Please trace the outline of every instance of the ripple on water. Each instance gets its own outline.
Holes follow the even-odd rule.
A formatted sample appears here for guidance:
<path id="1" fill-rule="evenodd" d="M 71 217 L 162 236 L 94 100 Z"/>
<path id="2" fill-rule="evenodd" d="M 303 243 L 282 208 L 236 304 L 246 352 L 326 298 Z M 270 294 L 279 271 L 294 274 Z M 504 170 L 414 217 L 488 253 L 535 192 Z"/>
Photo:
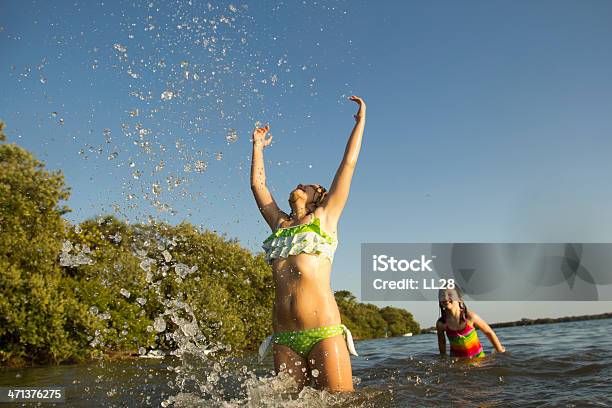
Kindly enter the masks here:
<path id="1" fill-rule="evenodd" d="M 485 358 L 474 362 L 440 357 L 436 355 L 437 342 L 435 336 L 428 335 L 356 342 L 361 356 L 352 360 L 357 393 L 350 395 L 335 395 L 307 388 L 300 393 L 293 391 L 288 379 L 272 376 L 272 361 L 269 357 L 263 365 L 258 365 L 254 357 L 234 358 L 214 369 L 212 359 L 205 363 L 195 358 L 184 357 L 182 361 L 172 356 L 156 361 L 143 359 L 102 364 L 3 370 L 0 374 L 0 384 L 15 386 L 66 386 L 68 399 L 76 405 L 84 406 L 95 401 L 104 405 L 159 406 L 163 400 L 171 400 L 175 406 L 293 406 L 297 407 L 328 406 L 396 407 L 411 406 L 439 406 L 443 405 L 500 407 L 517 406 L 610 406 L 612 367 L 610 356 L 612 344 L 608 334 L 612 326 L 611 320 L 556 327 L 549 324 L 538 329 L 517 327 L 499 330 L 498 334 L 509 352 L 502 354 L 490 354 Z M 203 385 L 210 384 L 213 392 L 176 392 L 173 383 L 178 377 L 176 371 L 191 366 L 189 374 L 197 377 Z M 564 333 L 564 342 L 584 338 L 584 333 L 590 333 L 591 350 L 583 353 L 582 348 L 558 347 L 558 333 Z M 541 354 L 536 356 L 531 350 L 531 339 Z M 205 379 L 214 373 L 219 377 L 208 384 Z M 480 336 L 486 351 L 490 352 L 490 344 Z M 596 325 L 604 325 L 608 330 L 595 330 Z"/>

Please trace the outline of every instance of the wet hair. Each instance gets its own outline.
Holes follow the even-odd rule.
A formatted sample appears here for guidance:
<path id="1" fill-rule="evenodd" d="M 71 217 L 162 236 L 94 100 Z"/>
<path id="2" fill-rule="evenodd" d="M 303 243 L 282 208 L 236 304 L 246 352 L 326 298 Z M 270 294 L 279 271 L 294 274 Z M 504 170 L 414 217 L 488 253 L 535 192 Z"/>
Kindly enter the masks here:
<path id="1" fill-rule="evenodd" d="M 326 189 L 323 187 L 319 185 L 317 185 L 316 192 L 320 193 L 319 197 L 315 201 L 314 203 L 316 207 L 320 206 L 322 204 L 328 193 Z"/>
<path id="2" fill-rule="evenodd" d="M 438 295 L 438 299 L 446 298 L 446 292 L 454 292 L 453 300 L 458 300 L 460 309 L 461 310 L 460 315 L 460 321 L 462 322 L 467 321 L 468 310 L 463 300 L 460 289 L 456 285 L 454 289 L 440 289 Z M 446 324 L 446 311 L 439 303 L 440 312 L 440 316 L 439 321 Z"/>

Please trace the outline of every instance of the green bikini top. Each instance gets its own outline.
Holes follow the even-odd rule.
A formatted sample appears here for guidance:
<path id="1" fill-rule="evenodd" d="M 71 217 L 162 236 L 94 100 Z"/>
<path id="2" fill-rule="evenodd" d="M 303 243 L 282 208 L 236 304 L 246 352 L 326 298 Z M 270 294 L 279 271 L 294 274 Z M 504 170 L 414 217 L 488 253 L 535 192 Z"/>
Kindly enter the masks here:
<path id="1" fill-rule="evenodd" d="M 311 222 L 284 228 L 277 227 L 276 231 L 271 234 L 263 243 L 262 248 L 264 249 L 266 262 L 271 264 L 275 258 L 285 258 L 291 255 L 297 255 L 302 253 L 319 254 L 328 257 L 331 263 L 338 243 L 337 240 L 323 230 L 320 226 L 320 219 L 313 215 Z"/>

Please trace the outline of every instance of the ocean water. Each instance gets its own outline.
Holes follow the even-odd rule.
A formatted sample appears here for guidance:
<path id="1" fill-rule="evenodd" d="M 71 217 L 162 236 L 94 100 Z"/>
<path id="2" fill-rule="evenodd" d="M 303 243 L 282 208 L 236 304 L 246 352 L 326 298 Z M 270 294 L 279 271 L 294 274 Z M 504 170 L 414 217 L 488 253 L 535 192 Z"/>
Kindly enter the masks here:
<path id="1" fill-rule="evenodd" d="M 412 406 L 551 407 L 612 407 L 612 319 L 505 328 L 495 330 L 508 352 L 495 355 L 486 336 L 478 334 L 488 356 L 478 361 L 457 360 L 437 355 L 437 337 L 430 334 L 408 337 L 358 341 L 356 346 L 360 356 L 352 358 L 353 370 L 356 392 L 350 395 L 338 395 L 307 388 L 300 393 L 292 392 L 290 381 L 272 375 L 272 360 L 268 359 L 260 366 L 253 357 L 229 360 L 213 368 L 213 364 L 170 357 L 160 360 L 138 359 L 111 363 L 20 369 L 1 369 L 0 386 L 62 386 L 67 388 L 67 403 L 56 406 L 224 406 L 272 406 L 319 407 L 328 406 L 399 407 Z M 182 382 L 182 389 L 177 391 L 178 381 Z M 177 378 L 177 370 L 185 374 Z"/>

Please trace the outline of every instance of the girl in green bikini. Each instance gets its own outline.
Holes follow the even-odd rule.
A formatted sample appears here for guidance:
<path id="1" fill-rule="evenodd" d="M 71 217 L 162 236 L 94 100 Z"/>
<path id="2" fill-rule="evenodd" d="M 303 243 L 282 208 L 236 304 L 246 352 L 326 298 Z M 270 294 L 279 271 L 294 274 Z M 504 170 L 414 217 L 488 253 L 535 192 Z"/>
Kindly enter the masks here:
<path id="1" fill-rule="evenodd" d="M 263 243 L 266 259 L 272 266 L 275 289 L 275 302 L 273 312 L 273 334 L 260 346 L 260 357 L 265 356 L 267 349 L 273 344 L 276 373 L 287 372 L 302 387 L 313 381 L 316 388 L 337 391 L 353 391 L 352 374 L 349 352 L 356 355 L 350 332 L 341 324 L 340 315 L 330 284 L 330 277 L 334 253 L 337 245 L 337 224 L 348 197 L 352 178 L 359 153 L 365 124 L 366 106 L 361 98 L 352 95 L 349 99 L 359 104 L 356 122 L 348 141 L 342 161 L 337 171 L 329 192 L 317 184 L 299 185 L 290 193 L 289 202 L 292 212 L 288 215 L 279 208 L 266 185 L 263 155 L 263 149 L 271 143 L 272 136 L 266 137 L 269 126 L 256 129 L 253 134 L 253 151 L 251 173 L 251 188 L 261 213 L 273 232 Z"/>

